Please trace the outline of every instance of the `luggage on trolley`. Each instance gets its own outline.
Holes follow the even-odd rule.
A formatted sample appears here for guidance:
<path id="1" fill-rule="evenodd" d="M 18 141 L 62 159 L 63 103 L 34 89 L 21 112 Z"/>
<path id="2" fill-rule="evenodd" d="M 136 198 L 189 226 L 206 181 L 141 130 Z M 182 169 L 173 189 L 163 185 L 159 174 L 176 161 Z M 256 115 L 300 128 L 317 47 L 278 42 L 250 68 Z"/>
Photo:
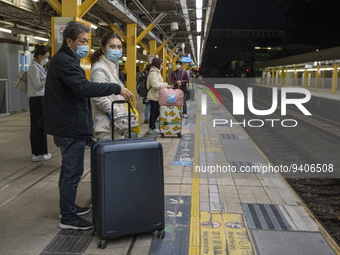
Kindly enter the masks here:
<path id="1" fill-rule="evenodd" d="M 181 133 L 182 127 L 182 111 L 184 96 L 182 90 L 176 89 L 162 89 L 160 92 L 159 102 L 160 106 L 160 133 L 162 138 L 166 136 L 177 136 L 180 138 L 182 137 Z"/>
<path id="2" fill-rule="evenodd" d="M 98 248 L 106 248 L 108 240 L 118 238 L 121 236 L 141 233 L 145 232 L 152 233 L 159 238 L 164 238 L 164 228 L 165 224 L 164 207 L 164 187 L 163 164 L 163 153 L 161 144 L 153 139 L 136 138 L 121 140 L 95 142 L 91 149 L 91 174 L 92 196 L 93 224 L 100 240 L 98 244 Z"/>

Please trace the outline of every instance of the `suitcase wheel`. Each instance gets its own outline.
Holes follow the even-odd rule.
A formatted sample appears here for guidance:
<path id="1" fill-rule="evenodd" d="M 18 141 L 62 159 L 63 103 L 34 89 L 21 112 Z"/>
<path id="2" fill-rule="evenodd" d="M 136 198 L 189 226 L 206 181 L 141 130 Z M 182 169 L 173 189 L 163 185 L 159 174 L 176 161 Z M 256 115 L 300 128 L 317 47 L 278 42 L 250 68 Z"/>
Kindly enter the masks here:
<path id="1" fill-rule="evenodd" d="M 98 248 L 105 249 L 107 246 L 107 240 L 99 240 L 97 247 Z"/>
<path id="2" fill-rule="evenodd" d="M 161 133 L 161 138 L 164 138 L 165 137 L 164 133 Z"/>
<path id="3" fill-rule="evenodd" d="M 159 238 L 164 239 L 165 235 L 165 231 L 163 230 L 156 230 L 154 233 L 154 237 L 157 238 Z"/>

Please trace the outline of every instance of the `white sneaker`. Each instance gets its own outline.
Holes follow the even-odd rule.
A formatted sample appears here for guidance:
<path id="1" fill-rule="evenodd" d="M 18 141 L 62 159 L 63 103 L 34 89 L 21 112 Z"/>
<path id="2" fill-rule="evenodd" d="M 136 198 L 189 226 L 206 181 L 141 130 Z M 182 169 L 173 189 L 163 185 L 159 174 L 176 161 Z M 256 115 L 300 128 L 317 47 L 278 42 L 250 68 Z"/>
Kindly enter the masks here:
<path id="1" fill-rule="evenodd" d="M 42 161 L 46 161 L 51 159 L 51 154 L 49 153 L 47 154 L 35 156 L 35 155 L 32 156 L 32 160 L 33 162 Z"/>
<path id="2" fill-rule="evenodd" d="M 187 114 L 183 114 L 183 117 L 186 118 L 189 116 Z"/>
<path id="3" fill-rule="evenodd" d="M 159 129 L 153 129 L 153 130 L 149 128 L 149 131 L 147 131 L 151 134 L 159 134 L 160 133 Z"/>

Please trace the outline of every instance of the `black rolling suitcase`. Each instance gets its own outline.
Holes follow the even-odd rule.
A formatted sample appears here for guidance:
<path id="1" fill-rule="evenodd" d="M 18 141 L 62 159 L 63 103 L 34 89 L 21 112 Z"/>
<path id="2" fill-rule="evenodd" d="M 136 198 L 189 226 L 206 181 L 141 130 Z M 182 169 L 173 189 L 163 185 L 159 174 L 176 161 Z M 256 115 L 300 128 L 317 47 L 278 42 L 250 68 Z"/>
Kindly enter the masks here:
<path id="1" fill-rule="evenodd" d="M 151 139 L 135 138 L 137 139 L 130 139 L 111 141 L 103 141 L 94 143 L 91 149 L 91 171 L 93 223 L 100 240 L 98 244 L 98 248 L 106 248 L 107 240 L 117 238 L 121 236 L 146 232 L 153 233 L 158 237 L 164 238 L 164 188 L 163 165 L 163 154 L 161 144 L 155 140 Z"/>

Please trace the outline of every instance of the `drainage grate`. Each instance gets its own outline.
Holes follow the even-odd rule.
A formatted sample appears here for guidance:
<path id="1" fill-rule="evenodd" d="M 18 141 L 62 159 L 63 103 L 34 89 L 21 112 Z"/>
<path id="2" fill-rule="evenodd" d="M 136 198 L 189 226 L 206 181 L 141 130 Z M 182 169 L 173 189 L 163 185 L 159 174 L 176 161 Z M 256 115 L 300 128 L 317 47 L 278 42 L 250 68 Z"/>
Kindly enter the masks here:
<path id="1" fill-rule="evenodd" d="M 288 222 L 285 218 L 277 205 L 267 204 L 242 204 L 248 224 L 249 228 L 252 229 L 275 230 L 292 230 L 292 228 Z"/>
<path id="2" fill-rule="evenodd" d="M 49 244 L 39 255 L 82 255 L 91 241 L 94 235 L 94 229 L 85 231 L 69 230 L 61 230 L 53 240 Z M 84 217 L 88 220 L 92 219 L 91 213 L 90 213 Z"/>
<path id="3" fill-rule="evenodd" d="M 92 236 L 67 236 L 57 235 L 52 241 L 45 249 L 40 255 L 67 255 L 71 254 L 73 255 L 80 254 L 78 255 L 83 254 L 83 253 L 92 239 Z"/>
<path id="4" fill-rule="evenodd" d="M 279 231 L 269 230 L 251 230 L 255 244 L 258 250 L 258 254 L 265 255 L 280 255 L 295 254 L 322 255 L 336 255 L 336 254 L 320 233 L 310 232 Z"/>

